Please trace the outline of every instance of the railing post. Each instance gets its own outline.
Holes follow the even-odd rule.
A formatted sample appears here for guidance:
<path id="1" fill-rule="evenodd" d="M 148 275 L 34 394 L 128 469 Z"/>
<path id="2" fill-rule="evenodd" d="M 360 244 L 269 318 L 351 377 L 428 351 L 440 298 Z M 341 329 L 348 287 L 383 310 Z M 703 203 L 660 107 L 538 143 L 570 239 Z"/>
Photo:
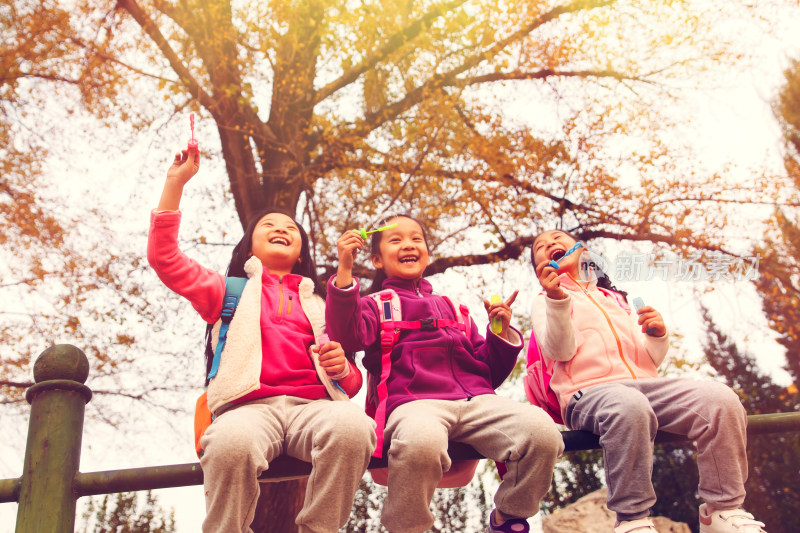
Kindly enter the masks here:
<path id="1" fill-rule="evenodd" d="M 74 529 L 77 495 L 73 487 L 76 474 L 79 468 L 85 405 L 91 398 L 91 390 L 83 384 L 87 380 L 89 369 L 88 360 L 82 351 L 72 345 L 56 345 L 45 350 L 35 362 L 33 373 L 36 384 L 27 390 L 26 399 L 31 405 L 30 419 L 23 470 L 20 486 L 16 528 L 16 533 L 72 533 Z"/>

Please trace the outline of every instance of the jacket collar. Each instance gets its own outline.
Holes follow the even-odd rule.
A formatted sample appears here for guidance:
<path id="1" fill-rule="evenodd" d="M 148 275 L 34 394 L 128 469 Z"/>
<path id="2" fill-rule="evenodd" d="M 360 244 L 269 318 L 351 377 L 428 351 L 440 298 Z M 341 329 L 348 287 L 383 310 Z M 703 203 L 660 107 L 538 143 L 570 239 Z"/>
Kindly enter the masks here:
<path id="1" fill-rule="evenodd" d="M 433 290 L 431 283 L 427 279 L 423 278 L 419 280 L 411 280 L 395 277 L 390 277 L 383 281 L 382 288 L 386 289 L 390 288 L 398 292 L 403 291 L 407 291 L 424 296 L 432 294 Z"/>
<path id="2" fill-rule="evenodd" d="M 285 274 L 282 279 L 278 276 L 270 273 L 268 268 L 262 264 L 257 257 L 253 256 L 248 259 L 244 265 L 244 269 L 248 277 L 251 278 L 260 273 L 262 280 L 262 284 L 267 285 L 276 285 L 281 281 L 284 286 L 297 292 L 300 284 L 305 278 L 297 274 Z"/>
<path id="3" fill-rule="evenodd" d="M 591 290 L 595 289 L 597 284 L 596 279 L 591 281 L 587 284 L 583 282 L 578 283 L 572 276 L 566 273 L 564 273 L 559 275 L 560 282 L 563 287 L 567 289 L 575 291 L 578 290 Z"/>
<path id="4" fill-rule="evenodd" d="M 297 292 L 300 284 L 304 278 L 300 275 L 291 273 L 280 276 L 270 273 L 268 268 L 265 266 L 263 267 L 262 282 L 265 286 L 274 286 L 280 283 L 286 288 Z"/>

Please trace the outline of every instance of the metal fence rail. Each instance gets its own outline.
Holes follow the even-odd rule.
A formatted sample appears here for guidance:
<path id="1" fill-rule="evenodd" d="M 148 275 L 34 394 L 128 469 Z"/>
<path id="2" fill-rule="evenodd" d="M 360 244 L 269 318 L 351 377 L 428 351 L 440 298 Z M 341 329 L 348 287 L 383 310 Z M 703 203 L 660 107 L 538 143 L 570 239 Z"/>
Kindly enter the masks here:
<path id="1" fill-rule="evenodd" d="M 85 406 L 92 397 L 91 390 L 84 385 L 89 373 L 88 361 L 82 351 L 72 345 L 57 345 L 44 351 L 34 364 L 34 385 L 25 393 L 31 409 L 23 472 L 20 478 L 0 480 L 0 503 L 19 502 L 16 527 L 16 533 L 71 533 L 74 529 L 77 498 L 82 496 L 196 485 L 203 484 L 203 475 L 199 463 L 194 463 L 81 473 L 79 468 Z M 800 432 L 800 413 L 778 413 L 748 416 L 748 435 L 789 432 Z M 270 468 L 259 477 L 262 482 L 273 482 L 302 477 L 310 474 L 311 464 L 282 455 L 270 463 Z M 562 431 L 566 451 L 599 449 L 598 436 L 582 431 Z M 483 459 L 480 455 L 468 445 L 452 442 L 448 451 L 452 459 Z M 659 432 L 655 442 L 689 443 L 684 437 Z M 370 468 L 386 466 L 386 459 L 371 459 Z"/>

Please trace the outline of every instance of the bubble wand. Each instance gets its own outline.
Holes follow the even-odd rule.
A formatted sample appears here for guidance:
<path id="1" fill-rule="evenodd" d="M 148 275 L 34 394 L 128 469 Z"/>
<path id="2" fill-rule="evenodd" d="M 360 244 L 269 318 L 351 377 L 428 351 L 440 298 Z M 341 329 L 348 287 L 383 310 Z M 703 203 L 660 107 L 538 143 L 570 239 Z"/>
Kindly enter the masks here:
<path id="1" fill-rule="evenodd" d="M 355 231 L 359 233 L 362 239 L 367 240 L 367 235 L 387 230 L 396 227 L 399 223 L 393 223 L 395 224 L 388 225 L 372 230 L 366 230 L 366 228 L 361 228 Z"/>
<path id="2" fill-rule="evenodd" d="M 502 319 L 498 317 L 491 318 L 491 323 L 490 328 L 492 332 L 498 335 L 502 332 Z M 500 295 L 495 294 L 491 296 L 490 303 L 493 305 L 497 303 L 501 303 L 502 299 Z"/>
<path id="3" fill-rule="evenodd" d="M 327 333 L 322 332 L 317 338 L 318 347 L 320 348 L 330 342 L 330 339 Z M 344 390 L 339 384 L 337 380 L 331 379 L 331 383 L 343 393 L 348 394 Z M 317 363 L 318 359 L 319 355 L 317 355 Z"/>
<path id="4" fill-rule="evenodd" d="M 646 305 L 641 297 L 635 297 L 632 302 L 638 315 L 640 309 Z M 646 330 L 646 335 L 654 336 L 655 333 L 655 329 L 651 327 Z"/>
<path id="5" fill-rule="evenodd" d="M 195 138 L 194 133 L 194 128 L 195 124 L 194 113 L 191 113 L 189 119 L 190 117 L 191 138 L 188 143 L 187 151 L 192 152 L 199 153 L 199 147 L 198 142 Z"/>
<path id="6" fill-rule="evenodd" d="M 565 258 L 574 252 L 579 248 L 583 246 L 581 242 L 578 242 L 570 248 L 564 255 L 557 260 L 551 260 L 548 265 L 557 270 L 559 267 L 559 263 Z"/>

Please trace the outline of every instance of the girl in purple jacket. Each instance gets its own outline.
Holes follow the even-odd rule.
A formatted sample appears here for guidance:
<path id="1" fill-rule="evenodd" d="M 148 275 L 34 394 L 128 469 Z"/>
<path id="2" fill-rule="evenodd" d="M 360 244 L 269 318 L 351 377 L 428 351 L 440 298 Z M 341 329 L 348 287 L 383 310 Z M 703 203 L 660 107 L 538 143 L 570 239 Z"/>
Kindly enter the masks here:
<path id="1" fill-rule="evenodd" d="M 365 471 L 375 445 L 374 422 L 355 404 L 346 400 L 360 389 L 361 375 L 337 342 L 325 342 L 324 305 L 305 231 L 289 215 L 268 208 L 253 219 L 232 254 L 227 275 L 248 278 L 229 326 L 218 369 L 208 384 L 208 407 L 216 416 L 200 440 L 207 515 L 203 525 L 203 532 L 249 532 L 259 494 L 258 476 L 282 453 L 312 464 L 304 504 L 296 519 L 300 532 L 337 532 L 347 521 L 358 484 Z M 207 336 L 207 370 L 216 348 L 226 284 L 225 276 L 205 268 L 182 253 L 178 247 L 179 205 L 183 188 L 199 169 L 199 152 L 178 153 L 169 169 L 158 208 L 152 212 L 148 244 L 148 260 L 166 286 L 187 299 L 209 325 Z M 342 391 L 331 385 L 331 379 L 337 379 Z"/>
<path id="2" fill-rule="evenodd" d="M 419 221 L 401 214 L 386 222 L 392 228 L 373 234 L 371 260 L 377 271 L 372 290 L 392 289 L 399 298 L 403 322 L 419 325 L 402 331 L 392 349 L 390 371 L 384 383 L 387 391 L 384 420 L 376 420 L 384 442 L 388 444 L 388 492 L 380 520 L 389 531 L 420 532 L 429 529 L 435 520 L 429 508 L 434 490 L 451 464 L 447 451 L 449 439 L 469 444 L 487 458 L 504 462 L 508 469 L 495 496 L 495 507 L 489 518 L 489 532 L 528 532 L 527 518 L 539 511 L 539 502 L 549 488 L 556 459 L 563 450 L 563 441 L 555 425 L 541 409 L 495 395 L 494 389 L 504 381 L 514 367 L 523 344 L 520 333 L 509 325 L 514 295 L 505 302 L 493 304 L 484 301 L 489 317 L 502 320 L 502 330 L 497 335 L 488 329 L 485 341 L 472 321 L 466 331 L 459 330 L 455 307 L 445 298 L 435 294 L 423 274 L 430 261 L 425 231 Z M 380 380 L 382 355 L 380 338 L 381 322 L 377 301 L 359 295 L 359 282 L 352 277 L 354 255 L 366 245 L 358 231 L 347 231 L 337 242 L 339 261 L 337 275 L 329 281 L 326 314 L 330 337 L 341 342 L 345 351 L 365 351 L 364 364 L 371 375 Z"/>

